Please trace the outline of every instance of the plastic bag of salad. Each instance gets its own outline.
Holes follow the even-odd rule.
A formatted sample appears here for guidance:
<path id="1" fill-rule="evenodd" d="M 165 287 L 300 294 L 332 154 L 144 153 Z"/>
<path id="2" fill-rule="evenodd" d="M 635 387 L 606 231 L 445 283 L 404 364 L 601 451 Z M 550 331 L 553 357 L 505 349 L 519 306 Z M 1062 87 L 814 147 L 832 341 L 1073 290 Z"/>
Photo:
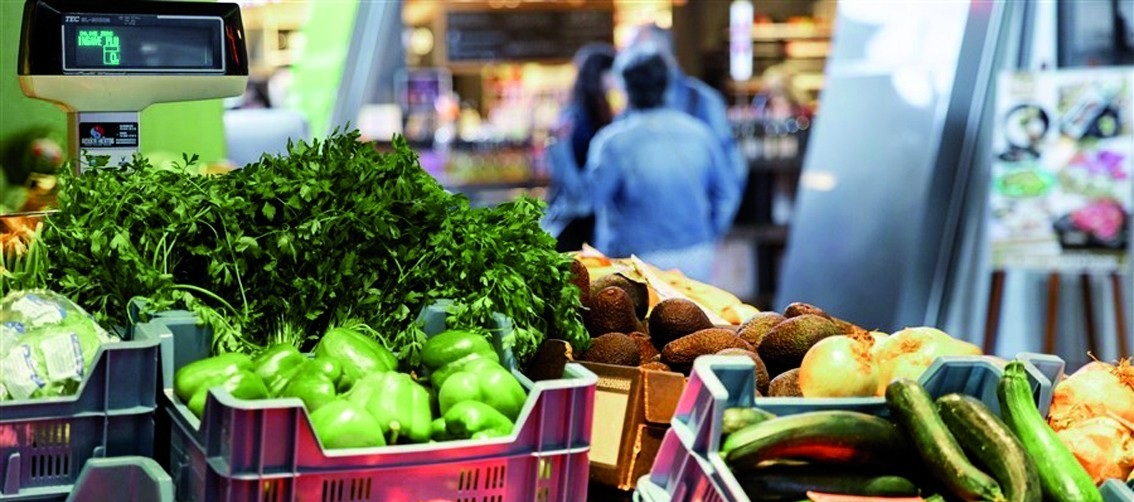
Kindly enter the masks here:
<path id="1" fill-rule="evenodd" d="M 99 348 L 103 343 L 116 342 L 117 338 L 98 325 L 92 316 L 76 304 L 62 295 L 46 290 L 14 291 L 0 300 L 0 400 L 38 398 L 70 395 L 75 392 L 93 363 Z"/>

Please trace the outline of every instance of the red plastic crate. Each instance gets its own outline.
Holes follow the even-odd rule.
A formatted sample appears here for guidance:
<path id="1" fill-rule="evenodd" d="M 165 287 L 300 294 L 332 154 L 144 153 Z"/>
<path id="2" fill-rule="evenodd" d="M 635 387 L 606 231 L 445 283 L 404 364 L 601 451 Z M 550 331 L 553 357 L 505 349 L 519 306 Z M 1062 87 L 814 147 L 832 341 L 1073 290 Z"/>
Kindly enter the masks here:
<path id="1" fill-rule="evenodd" d="M 594 390 L 598 377 L 578 364 L 568 364 L 563 379 L 534 382 L 514 371 L 530 393 L 511 436 L 501 438 L 324 451 L 313 431 L 306 409 L 298 399 L 238 400 L 219 388 L 210 391 L 201 421 L 172 395 L 172 375 L 178 367 L 207 355 L 212 334 L 188 316 L 161 316 L 134 329 L 154 334 L 162 340 L 162 372 L 166 390 L 159 398 L 162 416 L 170 423 L 169 471 L 174 481 L 177 500 L 207 502 L 281 502 L 302 501 L 347 502 L 455 501 L 460 502 L 577 501 L 586 499 Z"/>

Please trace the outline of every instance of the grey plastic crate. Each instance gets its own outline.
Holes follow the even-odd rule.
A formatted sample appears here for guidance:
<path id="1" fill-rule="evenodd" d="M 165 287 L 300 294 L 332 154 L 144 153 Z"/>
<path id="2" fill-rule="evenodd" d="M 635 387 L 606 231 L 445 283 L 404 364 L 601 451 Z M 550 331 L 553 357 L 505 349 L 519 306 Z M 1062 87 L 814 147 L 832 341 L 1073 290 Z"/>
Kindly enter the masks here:
<path id="1" fill-rule="evenodd" d="M 173 502 L 174 498 L 172 479 L 153 459 L 137 456 L 122 457 L 90 459 L 84 466 L 75 484 L 75 489 L 67 498 L 65 502 Z"/>
<path id="2" fill-rule="evenodd" d="M 703 356 L 695 362 L 693 373 L 675 412 L 671 428 L 666 434 L 650 474 L 639 479 L 637 492 L 641 500 L 649 502 L 702 500 L 706 502 L 745 502 L 749 500 L 719 454 L 721 423 L 724 409 L 735 406 L 757 406 L 778 415 L 788 415 L 811 411 L 836 409 L 857 411 L 886 416 L 888 412 L 883 399 L 869 398 L 829 399 L 779 398 L 754 398 L 753 362 L 742 356 Z M 933 397 L 958 392 L 977 397 L 999 413 L 996 387 L 1003 372 L 1002 366 L 985 357 L 973 356 L 940 357 L 919 379 Z M 1035 396 L 1042 411 L 1050 406 L 1051 386 L 1047 376 L 1055 366 L 1041 370 L 1032 363 L 1036 355 L 1030 354 L 1023 358 Z M 1105 486 L 1103 491 L 1106 502 L 1129 501 L 1130 490 L 1116 481 Z M 1052 355 L 1038 359 L 1050 364 Z"/>
<path id="3" fill-rule="evenodd" d="M 292 398 L 240 401 L 218 387 L 210 392 L 200 421 L 171 393 L 175 369 L 209 354 L 212 335 L 189 315 L 159 315 L 134 329 L 161 338 L 161 373 L 164 379 L 160 416 L 170 425 L 168 465 L 178 500 L 209 502 L 263 501 L 282 502 L 317 500 L 328 502 L 407 500 L 573 501 L 585 499 L 589 468 L 588 457 L 596 376 L 578 364 L 568 364 L 563 379 L 535 382 L 513 371 L 530 394 L 510 437 L 359 449 L 324 451 L 315 435 L 302 402 Z M 427 334 L 444 330 L 445 306 L 437 305 L 423 311 Z M 511 327 L 498 321 L 492 332 L 499 350 Z"/>
<path id="4" fill-rule="evenodd" d="M 89 372 L 74 395 L 61 397 L 0 402 L 0 501 L 51 499 L 63 500 L 71 489 L 83 465 L 91 458 L 125 455 L 152 455 L 156 398 L 159 339 L 154 335 L 127 333 L 121 342 L 105 344 L 99 348 Z"/>

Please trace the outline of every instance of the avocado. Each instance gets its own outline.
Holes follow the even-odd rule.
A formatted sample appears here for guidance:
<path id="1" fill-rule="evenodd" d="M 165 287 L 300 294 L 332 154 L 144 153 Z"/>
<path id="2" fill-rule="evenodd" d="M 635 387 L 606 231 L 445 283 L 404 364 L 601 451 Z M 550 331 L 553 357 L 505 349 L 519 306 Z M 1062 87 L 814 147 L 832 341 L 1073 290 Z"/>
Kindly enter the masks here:
<path id="1" fill-rule="evenodd" d="M 593 338 L 609 333 L 630 333 L 639 330 L 640 324 L 635 314 L 631 298 L 622 288 L 611 286 L 592 294 L 590 308 L 584 311 L 584 322 L 588 332 Z"/>
<path id="2" fill-rule="evenodd" d="M 660 353 L 649 336 L 641 332 L 632 332 L 629 336 L 637 342 L 639 346 L 639 351 L 643 362 L 648 361 Z"/>
<path id="3" fill-rule="evenodd" d="M 816 315 L 830 319 L 831 316 L 818 307 L 804 302 L 793 302 L 786 307 L 783 315 L 787 318 L 792 318 L 807 314 Z"/>
<path id="4" fill-rule="evenodd" d="M 738 348 L 729 348 L 717 352 L 717 355 L 737 355 L 749 357 L 755 364 L 755 378 L 757 391 L 762 395 L 767 394 L 770 378 L 767 369 L 764 363 L 755 352 Z"/>
<path id="5" fill-rule="evenodd" d="M 581 359 L 582 361 L 628 366 L 637 366 L 641 360 L 638 344 L 628 335 L 621 333 L 608 333 L 591 339 L 591 346 Z"/>
<path id="6" fill-rule="evenodd" d="M 709 328 L 697 331 L 666 344 L 662 351 L 662 361 L 674 368 L 679 368 L 685 365 L 690 365 L 699 356 L 709 354 L 715 354 L 727 348 L 740 348 L 751 351 L 751 345 L 738 337 L 735 333 L 728 329 L 718 328 Z"/>
<path id="7" fill-rule="evenodd" d="M 799 368 L 794 368 L 783 373 L 772 379 L 769 385 L 768 392 L 768 397 L 803 397 L 798 381 Z"/>
<path id="8" fill-rule="evenodd" d="M 774 327 L 786 319 L 782 314 L 771 311 L 757 313 L 739 327 L 738 334 L 741 338 L 750 343 L 754 347 L 758 348 L 766 334 Z"/>
<path id="9" fill-rule="evenodd" d="M 841 330 L 829 319 L 813 314 L 804 314 L 790 318 L 774 326 L 765 336 L 757 349 L 757 353 L 767 366 L 770 375 L 778 375 L 791 369 L 799 367 L 805 354 L 817 342 L 828 337 L 842 334 Z"/>
<path id="10" fill-rule="evenodd" d="M 585 307 L 589 305 L 589 299 L 591 290 L 590 285 L 589 271 L 583 263 L 576 259 L 571 259 L 571 270 L 570 283 L 579 288 L 580 294 L 580 303 Z"/>
<path id="11" fill-rule="evenodd" d="M 607 287 L 614 286 L 621 288 L 627 293 L 633 302 L 636 318 L 640 320 L 645 318 L 649 308 L 649 295 L 647 287 L 644 283 L 632 280 L 619 273 L 613 273 L 598 278 L 590 283 L 590 291 L 593 293 L 601 291 Z"/>
<path id="12" fill-rule="evenodd" d="M 657 346 L 663 347 L 675 340 L 700 330 L 712 328 L 713 324 L 697 304 L 688 299 L 678 298 L 664 300 L 655 305 L 648 319 L 649 334 Z"/>

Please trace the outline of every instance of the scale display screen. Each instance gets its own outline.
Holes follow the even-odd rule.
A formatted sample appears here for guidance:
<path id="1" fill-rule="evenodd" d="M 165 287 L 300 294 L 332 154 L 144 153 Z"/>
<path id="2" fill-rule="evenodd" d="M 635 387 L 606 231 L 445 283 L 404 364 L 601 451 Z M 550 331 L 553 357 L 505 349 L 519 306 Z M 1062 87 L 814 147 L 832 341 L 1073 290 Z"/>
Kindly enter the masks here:
<path id="1" fill-rule="evenodd" d="M 190 17 L 178 16 L 65 14 L 62 32 L 64 71 L 86 71 L 109 72 L 119 71 L 144 72 L 222 72 L 226 69 L 223 46 L 223 20 L 218 17 Z"/>

